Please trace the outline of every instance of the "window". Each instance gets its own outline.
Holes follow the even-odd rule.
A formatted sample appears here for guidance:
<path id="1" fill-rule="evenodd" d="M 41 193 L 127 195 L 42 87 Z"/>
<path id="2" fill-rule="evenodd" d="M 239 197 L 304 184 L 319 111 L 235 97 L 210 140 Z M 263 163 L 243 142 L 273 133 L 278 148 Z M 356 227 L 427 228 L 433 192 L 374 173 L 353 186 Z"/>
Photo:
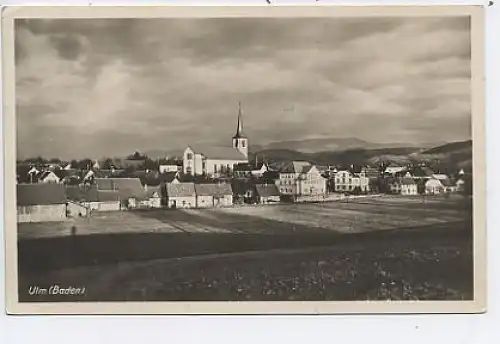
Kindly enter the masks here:
<path id="1" fill-rule="evenodd" d="M 193 158 L 193 154 L 192 153 L 188 153 L 187 155 L 187 159 L 190 160 L 194 159 Z"/>
<path id="2" fill-rule="evenodd" d="M 235 147 L 238 147 L 239 140 L 235 140 Z"/>
<path id="3" fill-rule="evenodd" d="M 244 140 L 242 142 L 242 147 L 245 147 L 246 144 Z"/>
<path id="4" fill-rule="evenodd" d="M 217 166 L 215 163 L 213 167 L 213 172 L 216 173 L 217 171 Z"/>

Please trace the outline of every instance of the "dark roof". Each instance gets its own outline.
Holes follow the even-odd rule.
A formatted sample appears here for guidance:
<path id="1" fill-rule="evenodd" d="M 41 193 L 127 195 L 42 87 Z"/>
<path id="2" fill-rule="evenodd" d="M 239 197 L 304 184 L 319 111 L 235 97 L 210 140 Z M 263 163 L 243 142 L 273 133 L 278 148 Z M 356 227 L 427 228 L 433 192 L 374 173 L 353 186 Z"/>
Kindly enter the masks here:
<path id="1" fill-rule="evenodd" d="M 98 190 L 96 185 L 90 186 L 66 186 L 65 190 L 67 198 L 74 201 L 83 202 L 102 202 L 117 201 L 120 199 L 120 195 L 118 191 L 108 191 Z"/>
<path id="2" fill-rule="evenodd" d="M 170 183 L 174 180 L 179 176 L 179 173 L 177 172 L 165 172 L 167 173 L 163 173 L 159 174 L 158 178 L 160 182 L 166 183 Z"/>
<path id="3" fill-rule="evenodd" d="M 133 198 L 142 199 L 146 198 L 146 194 L 143 188 L 139 178 L 104 178 L 106 179 L 95 178 L 99 190 L 118 190 L 122 200 L 129 198 Z"/>
<path id="4" fill-rule="evenodd" d="M 46 183 L 48 184 L 17 184 L 17 205 L 21 206 L 42 205 L 47 205 L 66 204 L 66 196 L 64 190 L 64 185 L 60 184 Z"/>
<path id="5" fill-rule="evenodd" d="M 219 196 L 232 195 L 232 189 L 230 184 L 215 184 L 215 196 Z"/>
<path id="6" fill-rule="evenodd" d="M 401 179 L 401 184 L 404 185 L 415 185 L 416 183 L 414 179 L 413 178 L 405 177 Z"/>
<path id="7" fill-rule="evenodd" d="M 284 167 L 281 171 L 281 172 L 286 173 L 308 173 L 306 172 L 302 172 L 306 169 L 308 170 L 307 171 L 311 168 L 311 164 L 309 162 L 305 161 L 292 161 Z"/>
<path id="8" fill-rule="evenodd" d="M 195 189 L 197 197 L 198 196 L 217 196 L 232 195 L 232 190 L 231 185 L 227 184 L 215 184 L 211 183 L 213 184 L 195 184 Z"/>
<path id="9" fill-rule="evenodd" d="M 434 171 L 428 167 L 425 167 L 419 166 L 417 167 L 411 171 L 412 175 L 418 177 L 431 177 L 434 173 Z"/>
<path id="10" fill-rule="evenodd" d="M 239 151 L 235 148 L 231 147 L 217 147 L 203 146 L 199 147 L 195 146 L 189 146 L 193 151 L 198 154 L 202 154 L 208 158 L 218 160 L 218 159 L 223 160 L 229 160 L 248 161 L 247 157 L 246 157 Z"/>
<path id="11" fill-rule="evenodd" d="M 99 200 L 98 195 L 98 191 L 96 186 L 66 186 L 65 191 L 66 197 L 70 200 L 81 202 L 98 202 Z"/>
<path id="12" fill-rule="evenodd" d="M 97 178 L 96 177 L 95 182 L 99 190 L 117 190 L 118 188 L 117 184 L 114 181 L 114 179 L 109 178 Z"/>
<path id="13" fill-rule="evenodd" d="M 241 164 L 236 164 L 233 169 L 233 171 L 238 172 L 250 172 L 252 169 L 250 165 L 251 164 L 245 163 L 239 163 Z"/>
<path id="14" fill-rule="evenodd" d="M 256 188 L 257 194 L 261 197 L 281 196 L 280 195 L 278 188 L 273 184 L 269 184 L 259 185 L 259 184 L 255 186 Z"/>
<path id="15" fill-rule="evenodd" d="M 247 194 L 248 190 L 252 190 L 254 189 L 254 185 L 251 181 L 247 180 L 233 180 L 231 183 L 231 187 L 234 194 L 241 195 Z"/>
<path id="16" fill-rule="evenodd" d="M 186 197 L 195 196 L 195 184 L 193 183 L 171 183 L 167 184 L 167 195 L 170 197 Z"/>
<path id="17" fill-rule="evenodd" d="M 448 187 L 454 186 L 457 184 L 452 181 L 453 180 L 447 179 L 441 179 L 440 181 L 443 186 Z"/>

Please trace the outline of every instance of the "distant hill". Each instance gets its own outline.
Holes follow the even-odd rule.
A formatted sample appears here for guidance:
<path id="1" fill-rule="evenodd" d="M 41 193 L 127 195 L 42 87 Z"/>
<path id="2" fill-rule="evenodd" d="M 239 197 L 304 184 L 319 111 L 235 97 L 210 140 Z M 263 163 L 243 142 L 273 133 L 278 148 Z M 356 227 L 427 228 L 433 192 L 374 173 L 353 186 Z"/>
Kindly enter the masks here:
<path id="1" fill-rule="evenodd" d="M 472 151 L 472 140 L 468 140 L 466 141 L 454 142 L 445 144 L 440 146 L 429 149 L 421 153 L 423 154 L 449 154 L 464 153 L 468 153 Z"/>
<path id="2" fill-rule="evenodd" d="M 464 168 L 469 170 L 472 165 L 472 148 L 471 141 L 465 141 L 446 144 L 431 148 L 409 147 L 395 147 L 371 149 L 366 149 L 360 148 L 335 151 L 323 151 L 315 153 L 307 153 L 290 149 L 266 149 L 253 153 L 250 158 L 254 160 L 257 153 L 259 160 L 264 159 L 275 162 L 283 162 L 293 160 L 305 160 L 316 164 L 325 165 L 362 165 L 366 164 L 371 165 L 375 165 L 383 163 L 390 163 L 400 165 L 419 162 L 427 162 L 441 170 L 452 168 Z"/>
<path id="3" fill-rule="evenodd" d="M 252 149 L 255 151 L 264 150 L 280 150 L 282 149 L 291 150 L 303 153 L 313 153 L 330 151 L 341 151 L 359 149 L 371 150 L 376 149 L 398 148 L 403 147 L 417 147 L 411 143 L 375 143 L 366 141 L 356 138 L 349 138 L 330 138 L 312 139 L 289 141 L 272 142 L 266 145 L 256 146 Z M 433 144 L 427 145 L 426 143 L 423 148 L 429 148 L 433 146 Z"/>

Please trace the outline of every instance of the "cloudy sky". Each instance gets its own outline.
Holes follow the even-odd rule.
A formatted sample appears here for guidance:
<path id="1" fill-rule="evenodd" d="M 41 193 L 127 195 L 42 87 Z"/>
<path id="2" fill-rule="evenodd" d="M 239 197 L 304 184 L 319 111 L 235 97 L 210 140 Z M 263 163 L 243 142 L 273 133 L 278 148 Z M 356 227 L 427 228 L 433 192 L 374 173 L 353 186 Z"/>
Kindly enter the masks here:
<path id="1" fill-rule="evenodd" d="M 470 23 L 467 17 L 451 18 L 289 19 L 96 19 L 19 20 L 16 24 L 16 85 L 19 156 L 72 157 L 118 155 L 136 150 L 184 148 L 188 143 L 229 144 L 235 130 L 238 101 L 242 102 L 245 130 L 253 144 L 265 144 L 273 141 L 336 137 L 354 137 L 372 142 L 434 142 L 470 139 Z"/>

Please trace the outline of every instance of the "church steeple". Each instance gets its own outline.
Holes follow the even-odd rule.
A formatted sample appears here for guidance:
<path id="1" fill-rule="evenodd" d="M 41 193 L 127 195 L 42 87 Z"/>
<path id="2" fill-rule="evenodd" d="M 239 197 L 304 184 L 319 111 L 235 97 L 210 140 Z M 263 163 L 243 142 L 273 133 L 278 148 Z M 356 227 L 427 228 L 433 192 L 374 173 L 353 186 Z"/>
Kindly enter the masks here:
<path id="1" fill-rule="evenodd" d="M 235 148 L 239 151 L 246 157 L 248 157 L 248 140 L 244 134 L 243 131 L 242 113 L 241 108 L 241 102 L 239 102 L 238 116 L 236 133 L 233 137 L 232 140 L 233 144 L 233 148 Z"/>
<path id="2" fill-rule="evenodd" d="M 245 136 L 243 133 L 243 128 L 242 115 L 241 106 L 241 102 L 239 102 L 238 118 L 237 123 L 237 128 L 235 136 L 232 138 L 244 138 Z"/>

